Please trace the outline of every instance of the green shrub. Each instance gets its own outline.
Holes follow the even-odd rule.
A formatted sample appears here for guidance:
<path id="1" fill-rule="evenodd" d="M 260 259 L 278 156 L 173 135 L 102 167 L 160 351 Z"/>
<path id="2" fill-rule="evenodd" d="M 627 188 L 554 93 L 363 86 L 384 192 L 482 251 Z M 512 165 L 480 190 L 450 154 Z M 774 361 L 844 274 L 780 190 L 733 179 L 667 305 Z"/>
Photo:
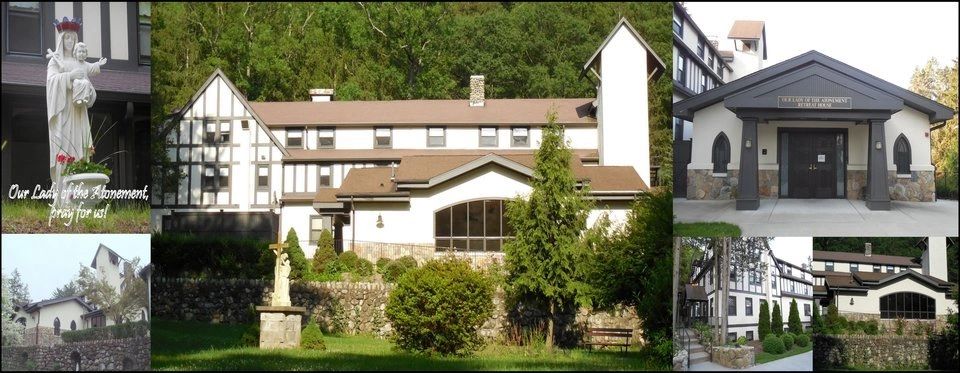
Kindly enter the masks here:
<path id="1" fill-rule="evenodd" d="M 805 334 L 801 334 L 796 337 L 796 338 L 794 342 L 798 347 L 805 347 L 809 344 L 810 340 L 809 336 Z"/>
<path id="2" fill-rule="evenodd" d="M 417 268 L 417 261 L 411 256 L 405 256 L 389 263 L 386 267 L 383 273 L 385 281 L 392 282 L 396 282 L 401 276 L 409 271 L 409 270 Z"/>
<path id="3" fill-rule="evenodd" d="M 493 287 L 489 279 L 471 268 L 465 260 L 431 260 L 422 267 L 411 271 L 408 276 L 402 276 L 391 293 L 385 311 L 395 331 L 394 338 L 398 347 L 402 350 L 445 355 L 468 355 L 482 347 L 483 343 L 478 330 L 493 312 Z"/>
<path id="4" fill-rule="evenodd" d="M 258 320 L 254 322 L 250 323 L 241 336 L 240 341 L 241 346 L 250 347 L 259 347 L 259 336 L 260 332 L 259 328 L 260 324 Z"/>
<path id="5" fill-rule="evenodd" d="M 795 338 L 793 334 L 788 332 L 781 336 L 781 340 L 785 351 L 791 350 L 794 344 Z"/>
<path id="6" fill-rule="evenodd" d="M 788 328 L 790 332 L 796 335 L 802 333 L 803 329 L 798 309 L 797 303 L 795 299 L 791 300 L 789 313 L 788 318 Z"/>
<path id="7" fill-rule="evenodd" d="M 779 303 L 775 303 L 772 311 L 771 318 L 771 332 L 779 336 L 784 333 L 782 314 L 781 309 Z"/>
<path id="8" fill-rule="evenodd" d="M 135 322 L 130 322 L 111 326 L 99 327 L 73 331 L 65 331 L 61 333 L 61 337 L 64 342 L 74 342 L 115 339 L 120 339 L 145 336 L 149 333 L 150 325 L 147 321 L 139 321 Z"/>
<path id="9" fill-rule="evenodd" d="M 311 320 L 304 329 L 301 334 L 301 347 L 305 349 L 324 351 L 326 348 L 322 333 L 318 325 L 312 320 Z"/>
<path id="10" fill-rule="evenodd" d="M 254 239 L 220 236 L 214 237 L 172 233 L 151 234 L 151 246 L 155 277 L 182 278 L 193 278 L 272 279 L 275 256 L 268 248 L 269 241 Z"/>
<path id="11" fill-rule="evenodd" d="M 758 334 L 762 342 L 766 335 L 770 334 L 770 317 L 769 306 L 766 301 L 761 301 L 759 315 Z"/>
<path id="12" fill-rule="evenodd" d="M 321 233 L 312 261 L 313 272 L 317 274 L 326 273 L 326 266 L 337 259 L 337 255 L 334 249 L 334 242 L 332 234 L 329 230 L 324 229 Z"/>
<path id="13" fill-rule="evenodd" d="M 338 259 L 337 259 L 344 269 L 349 272 L 356 268 L 360 259 L 354 251 L 345 251 L 339 255 Z"/>
<path id="14" fill-rule="evenodd" d="M 865 334 L 872 335 L 876 335 L 880 334 L 879 325 L 878 321 L 876 320 L 870 320 L 866 322 L 865 322 L 863 330 Z"/>
<path id="15" fill-rule="evenodd" d="M 736 342 L 737 346 L 742 346 L 746 345 L 747 341 L 746 337 L 744 336 L 740 336 L 737 340 Z"/>
<path id="16" fill-rule="evenodd" d="M 824 320 L 824 333 L 829 334 L 842 334 L 846 328 L 846 319 L 840 316 L 836 305 L 832 304 L 828 308 L 827 314 Z"/>
<path id="17" fill-rule="evenodd" d="M 377 273 L 384 274 L 386 267 L 393 261 L 389 258 L 384 257 L 380 258 L 376 261 L 376 263 Z"/>
<path id="18" fill-rule="evenodd" d="M 820 313 L 820 305 L 815 303 L 813 309 L 813 313 L 811 323 L 811 328 L 813 333 L 821 333 L 825 332 L 825 326 L 824 321 Z"/>
<path id="19" fill-rule="evenodd" d="M 898 317 L 895 322 L 896 326 L 895 333 L 898 335 L 903 335 L 906 323 L 906 322 L 902 317 Z"/>
<path id="20" fill-rule="evenodd" d="M 769 333 L 763 340 L 763 351 L 768 353 L 775 354 L 780 354 L 784 352 L 785 348 L 783 343 L 779 337 L 773 333 Z"/>

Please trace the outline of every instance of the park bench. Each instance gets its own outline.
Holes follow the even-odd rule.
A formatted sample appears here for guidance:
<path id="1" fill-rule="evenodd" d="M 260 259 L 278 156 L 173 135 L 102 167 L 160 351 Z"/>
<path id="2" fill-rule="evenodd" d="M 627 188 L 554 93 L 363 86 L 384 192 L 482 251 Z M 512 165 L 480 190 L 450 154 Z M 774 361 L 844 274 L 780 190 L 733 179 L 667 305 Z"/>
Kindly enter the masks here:
<path id="1" fill-rule="evenodd" d="M 601 346 L 600 349 L 610 346 L 620 347 L 622 351 L 627 351 L 630 345 L 630 340 L 632 336 L 633 329 L 611 328 L 587 328 L 586 333 L 587 340 L 583 344 L 592 349 L 592 346 Z M 610 341 L 608 337 L 620 338 L 624 338 L 624 342 L 620 342 Z M 596 337 L 603 337 L 597 340 Z"/>

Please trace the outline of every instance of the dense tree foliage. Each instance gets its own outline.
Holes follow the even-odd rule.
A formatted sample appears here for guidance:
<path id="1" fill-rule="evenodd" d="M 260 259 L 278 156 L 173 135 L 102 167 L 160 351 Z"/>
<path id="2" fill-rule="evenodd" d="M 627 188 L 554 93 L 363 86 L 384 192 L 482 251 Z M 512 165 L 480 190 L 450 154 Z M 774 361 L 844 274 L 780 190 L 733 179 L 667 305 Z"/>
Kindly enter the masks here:
<path id="1" fill-rule="evenodd" d="M 163 119 L 186 103 L 215 68 L 223 70 L 250 101 L 306 101 L 309 88 L 334 88 L 337 100 L 463 99 L 469 97 L 469 75 L 486 74 L 486 95 L 491 98 L 595 97 L 595 88 L 589 79 L 579 77 L 581 68 L 622 16 L 628 19 L 671 70 L 672 36 L 671 27 L 672 7 L 671 3 L 577 3 L 159 3 L 153 9 L 152 50 L 152 95 L 155 162 L 164 164 Z M 668 75 L 651 83 L 650 119 L 652 163 L 669 168 L 672 162 L 671 118 L 672 82 Z M 164 168 L 156 166 L 155 180 L 164 179 Z M 668 179 L 672 172 L 659 172 Z"/>
<path id="2" fill-rule="evenodd" d="M 796 300 L 792 298 L 790 305 L 789 313 L 788 318 L 788 328 L 790 332 L 796 335 L 802 333 L 803 329 Z"/>
<path id="3" fill-rule="evenodd" d="M 936 167 L 936 189 L 938 197 L 945 198 L 957 199 L 958 194 L 958 126 L 957 117 L 955 114 L 952 119 L 948 120 L 943 127 L 931 132 L 931 139 L 933 163 Z M 948 64 L 941 67 L 935 58 L 931 58 L 923 67 L 916 68 L 911 79 L 910 90 L 924 97 L 930 98 L 957 111 L 958 106 L 958 60 L 954 59 Z"/>
<path id="4" fill-rule="evenodd" d="M 2 346 L 19 345 L 23 342 L 23 334 L 24 326 L 17 322 L 15 317 L 2 317 Z M 2 304 L 0 308 L 4 315 L 15 315 L 17 311 L 13 310 L 16 304 L 12 299 L 13 295 L 11 291 L 10 282 L 5 274 L 0 274 L 0 286 L 2 286 L 2 291 L 0 295 L 2 295 Z"/>

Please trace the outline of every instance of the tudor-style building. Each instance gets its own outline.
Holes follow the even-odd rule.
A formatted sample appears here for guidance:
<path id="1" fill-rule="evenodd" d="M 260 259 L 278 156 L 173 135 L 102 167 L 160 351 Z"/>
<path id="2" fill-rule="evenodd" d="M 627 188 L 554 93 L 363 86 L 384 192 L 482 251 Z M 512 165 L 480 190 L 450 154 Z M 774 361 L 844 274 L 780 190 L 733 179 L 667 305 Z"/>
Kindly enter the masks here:
<path id="1" fill-rule="evenodd" d="M 878 319 L 882 322 L 890 322 L 900 318 L 908 320 L 944 320 L 948 312 L 957 312 L 949 293 L 956 284 L 947 282 L 947 237 L 929 237 L 917 244 L 925 250 L 919 260 L 910 257 L 873 254 L 871 244 L 866 242 L 864 252 L 813 251 L 814 294 L 818 305 L 824 308 L 835 304 L 840 314 L 854 320 Z"/>
<path id="2" fill-rule="evenodd" d="M 547 113 L 554 109 L 574 154 L 570 167 L 582 184 L 590 186 L 590 195 L 598 204 L 590 219 L 608 211 L 614 220 L 623 219 L 634 196 L 652 184 L 649 160 L 648 81 L 661 75 L 665 66 L 634 28 L 622 18 L 583 67 L 583 73 L 597 85 L 597 98 L 551 99 L 485 99 L 483 76 L 472 76 L 470 100 L 337 101 L 332 89 L 314 89 L 309 102 L 249 102 L 220 70 L 215 71 L 173 118 L 167 135 L 168 155 L 185 176 L 176 189 L 153 194 L 152 224 L 158 231 L 257 236 L 276 240 L 277 233 L 295 229 L 308 256 L 313 252 L 322 229 L 333 231 L 338 250 L 354 250 L 366 258 L 412 254 L 420 258 L 432 256 L 437 249 L 453 248 L 475 252 L 498 252 L 504 238 L 512 234 L 502 215 L 503 201 L 527 193 L 534 165 L 533 155 L 539 145 Z"/>
<path id="3" fill-rule="evenodd" d="M 816 51 L 810 51 L 674 104 L 674 116 L 693 122 L 694 142 L 687 177 L 686 199 L 736 199 L 737 210 L 756 210 L 761 198 L 820 198 L 865 199 L 867 208 L 874 210 L 889 210 L 891 200 L 935 201 L 934 168 L 931 162 L 930 134 L 956 114 L 952 109 L 899 87 Z"/>
<path id="4" fill-rule="evenodd" d="M 2 99 L 0 119 L 4 148 L 2 152 L 2 187 L 6 199 L 11 185 L 18 184 L 22 190 L 31 190 L 37 185 L 47 188 L 51 183 L 49 168 L 40 166 L 49 160 L 49 138 L 46 101 L 47 49 L 55 49 L 56 30 L 53 21 L 64 17 L 82 19 L 82 26 L 78 33 L 79 39 L 88 45 L 88 62 L 104 57 L 109 60 L 101 69 L 101 73 L 90 78 L 97 92 L 97 101 L 89 110 L 92 136 L 101 135 L 97 143 L 95 160 L 106 159 L 104 163 L 112 170 L 108 187 L 112 189 L 141 189 L 150 183 L 150 151 L 150 57 L 151 10 L 149 2 L 3 2 L 0 6 L 0 42 L 2 46 Z"/>
<path id="5" fill-rule="evenodd" d="M 773 250 L 765 250 L 761 255 L 761 262 L 766 265 L 756 265 L 756 270 L 741 273 L 731 270 L 728 292 L 728 299 L 722 299 L 723 290 L 721 276 L 716 266 L 713 248 L 706 248 L 703 257 L 693 262 L 693 276 L 684 286 L 679 311 L 682 319 L 688 327 L 697 321 L 717 327 L 721 324 L 720 316 L 722 308 L 727 310 L 727 341 L 735 340 L 741 336 L 749 340 L 761 339 L 758 333 L 760 303 L 768 303 L 771 314 L 775 305 L 780 305 L 784 330 L 787 330 L 791 302 L 796 301 L 803 329 L 809 328 L 812 315 L 813 299 L 813 276 L 807 263 L 792 263 L 774 255 Z"/>
<path id="6" fill-rule="evenodd" d="M 115 325 L 114 321 L 104 315 L 103 310 L 88 302 L 81 296 L 70 296 L 23 304 L 14 305 L 15 314 L 8 317 L 24 326 L 24 345 L 43 345 L 62 343 L 60 336 L 63 331 L 70 331 Z M 100 244 L 90 265 L 98 276 L 102 277 L 113 287 L 119 291 L 124 287 L 126 282 L 138 276 L 147 281 L 147 289 L 149 295 L 149 271 L 142 270 L 138 273 L 133 273 L 130 262 L 105 245 Z M 150 320 L 149 307 L 140 310 L 130 321 Z M 145 268 L 152 268 L 149 263 Z"/>

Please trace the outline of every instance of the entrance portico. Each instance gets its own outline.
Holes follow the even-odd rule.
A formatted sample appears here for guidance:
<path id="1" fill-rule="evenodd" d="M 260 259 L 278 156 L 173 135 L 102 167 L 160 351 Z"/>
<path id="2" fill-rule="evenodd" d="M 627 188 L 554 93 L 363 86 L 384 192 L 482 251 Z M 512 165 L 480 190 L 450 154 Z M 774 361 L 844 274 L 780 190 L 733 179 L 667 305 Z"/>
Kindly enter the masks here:
<path id="1" fill-rule="evenodd" d="M 864 199 L 869 210 L 889 210 L 891 198 L 915 201 L 931 201 L 935 199 L 929 141 L 932 125 L 954 116 L 953 110 L 851 67 L 815 51 L 811 51 L 753 74 L 675 104 L 674 115 L 694 122 L 692 161 L 688 166 L 687 199 L 736 199 L 736 210 L 757 210 L 761 198 L 831 198 Z M 728 149 L 722 147 L 728 137 Z M 717 165 L 718 160 L 730 164 Z M 713 141 L 721 136 L 725 141 Z"/>

